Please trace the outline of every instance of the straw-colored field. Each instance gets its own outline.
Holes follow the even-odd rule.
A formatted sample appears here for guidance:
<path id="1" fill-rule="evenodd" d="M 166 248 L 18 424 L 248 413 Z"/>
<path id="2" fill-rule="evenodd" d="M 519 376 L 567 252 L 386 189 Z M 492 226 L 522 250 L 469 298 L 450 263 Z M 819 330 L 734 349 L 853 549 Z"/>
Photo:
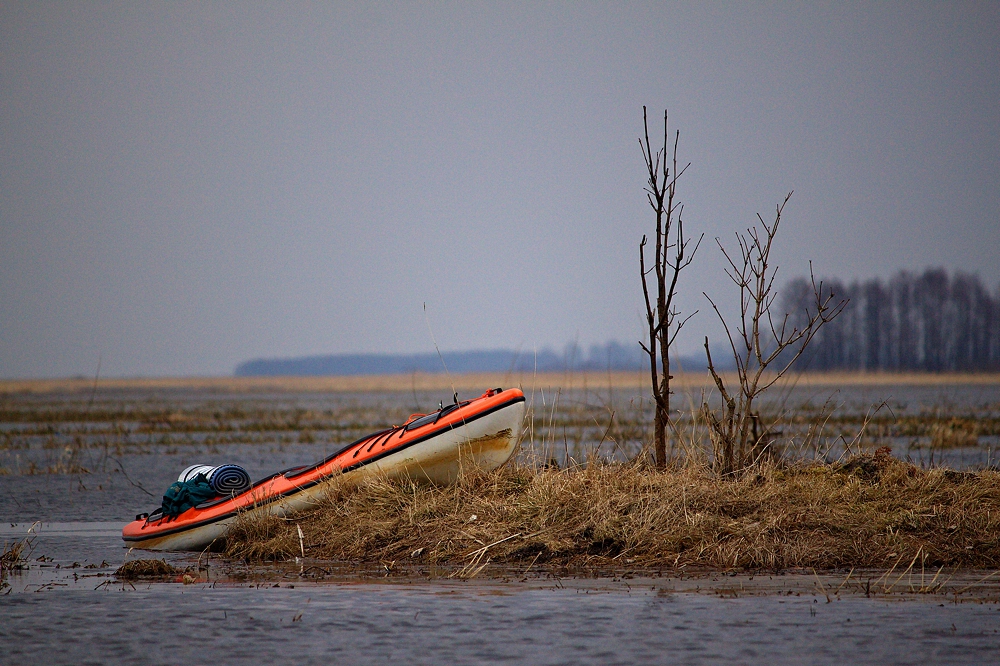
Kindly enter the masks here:
<path id="1" fill-rule="evenodd" d="M 644 372 L 568 372 L 564 373 L 480 373 L 448 375 L 439 373 L 417 373 L 402 375 L 308 377 L 167 377 L 145 378 L 100 378 L 95 382 L 93 378 L 35 379 L 0 380 L 0 394 L 21 393 L 84 392 L 99 389 L 131 390 L 182 389 L 246 393 L 274 391 L 295 392 L 372 392 L 440 390 L 472 390 L 493 386 L 574 390 L 613 388 L 641 388 L 649 385 L 649 374 Z M 915 386 L 1000 385 L 1000 374 L 940 373 L 881 373 L 839 372 L 835 373 L 802 373 L 782 380 L 781 386 Z M 707 373 L 680 373 L 675 373 L 673 383 L 676 388 L 697 388 L 711 386 Z M 735 376 L 723 373 L 723 378 L 730 383 L 735 382 Z"/>

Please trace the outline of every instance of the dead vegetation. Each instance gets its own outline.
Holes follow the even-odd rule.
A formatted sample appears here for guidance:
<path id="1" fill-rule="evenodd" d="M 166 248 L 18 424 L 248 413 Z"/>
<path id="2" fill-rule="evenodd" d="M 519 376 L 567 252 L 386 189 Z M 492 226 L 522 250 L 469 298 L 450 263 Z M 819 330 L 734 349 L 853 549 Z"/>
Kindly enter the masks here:
<path id="1" fill-rule="evenodd" d="M 0 552 L 0 591 L 10 586 L 6 579 L 10 573 L 22 571 L 28 569 L 27 558 L 33 549 L 34 536 L 32 536 L 34 524 L 27 537 L 10 543 L 4 542 L 3 548 Z"/>
<path id="2" fill-rule="evenodd" d="M 163 560 L 149 559 L 135 559 L 123 563 L 113 574 L 121 581 L 131 581 L 143 579 L 162 579 L 180 574 L 184 572 L 172 566 Z"/>
<path id="3" fill-rule="evenodd" d="M 226 554 L 247 560 L 288 559 L 297 556 L 370 563 L 430 563 L 465 567 L 493 562 L 530 566 L 536 563 L 582 567 L 620 566 L 654 568 L 708 567 L 718 569 L 753 569 L 889 567 L 902 561 L 902 567 L 1000 567 L 1000 473 L 923 470 L 893 458 L 884 449 L 874 454 L 858 455 L 839 465 L 760 465 L 755 473 L 724 480 L 700 467 L 658 470 L 639 464 L 605 464 L 565 470 L 507 467 L 493 473 L 467 477 L 449 488 L 379 480 L 333 491 L 324 505 L 292 519 L 244 517 L 231 533 Z"/>
<path id="4" fill-rule="evenodd" d="M 953 418 L 944 423 L 935 423 L 930 426 L 931 441 L 930 446 L 939 449 L 976 447 L 978 443 L 977 423 L 967 420 Z"/>
<path id="5" fill-rule="evenodd" d="M 728 385 L 713 365 L 708 336 L 704 342 L 709 371 L 722 398 L 722 409 L 714 410 L 705 402 L 702 412 L 709 425 L 716 465 L 725 474 L 740 473 L 763 457 L 773 455 L 772 446 L 776 424 L 761 417 L 759 404 L 766 391 L 787 374 L 797 359 L 802 355 L 817 332 L 841 313 L 846 303 L 812 280 L 813 301 L 798 326 L 791 323 L 789 314 L 778 315 L 771 310 L 777 294 L 774 289 L 777 269 L 773 264 L 771 253 L 784 209 L 793 194 L 789 193 L 776 208 L 773 222 L 769 224 L 758 214 L 760 229 L 755 225 L 737 235 L 739 255 L 730 254 L 716 239 L 729 265 L 725 272 L 740 292 L 740 317 L 731 325 L 723 316 L 713 300 L 705 294 L 723 326 L 736 366 L 737 383 Z"/>
<path id="6" fill-rule="evenodd" d="M 25 568 L 25 557 L 27 552 L 30 551 L 30 542 L 26 539 L 13 542 L 9 544 L 5 543 L 2 553 L 0 553 L 0 572 L 4 575 L 11 571 L 16 571 Z"/>

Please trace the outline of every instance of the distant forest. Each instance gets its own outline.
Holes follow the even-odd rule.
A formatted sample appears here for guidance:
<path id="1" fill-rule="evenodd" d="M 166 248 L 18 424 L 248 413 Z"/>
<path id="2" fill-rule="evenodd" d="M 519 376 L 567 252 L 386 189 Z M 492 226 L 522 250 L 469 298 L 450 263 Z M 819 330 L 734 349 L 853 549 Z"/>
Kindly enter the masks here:
<path id="1" fill-rule="evenodd" d="M 648 371 L 648 359 L 637 343 L 625 344 L 613 341 L 603 345 L 593 345 L 586 349 L 571 343 L 560 352 L 548 348 L 537 351 L 501 349 L 454 352 L 443 352 L 442 356 L 449 372 L 456 373 L 483 372 L 556 372 L 585 370 L 594 371 Z M 236 376 L 325 376 L 407 374 L 414 372 L 439 373 L 444 371 L 441 360 L 436 352 L 415 354 L 341 354 L 278 359 L 257 359 L 240 364 L 235 371 Z M 706 361 L 699 356 L 680 358 L 681 368 L 702 371 L 706 369 Z"/>
<path id="2" fill-rule="evenodd" d="M 1000 293 L 992 296 L 977 276 L 957 273 L 951 278 L 944 269 L 929 269 L 920 274 L 901 272 L 887 282 L 877 279 L 845 285 L 838 280 L 824 280 L 823 293 L 834 295 L 834 302 L 850 299 L 843 313 L 820 331 L 796 366 L 800 370 L 832 370 L 837 369 L 907 371 L 1000 371 Z M 782 293 L 783 312 L 793 313 L 789 323 L 802 323 L 809 309 L 815 308 L 812 286 L 808 280 L 799 278 L 789 283 Z"/>

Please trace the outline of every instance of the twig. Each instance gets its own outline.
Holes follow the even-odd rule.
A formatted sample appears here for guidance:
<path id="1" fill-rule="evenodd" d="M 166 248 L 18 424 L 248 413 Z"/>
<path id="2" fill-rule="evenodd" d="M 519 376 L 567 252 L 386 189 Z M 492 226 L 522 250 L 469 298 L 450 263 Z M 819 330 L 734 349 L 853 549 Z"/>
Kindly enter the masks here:
<path id="1" fill-rule="evenodd" d="M 995 571 L 989 574 L 988 574 L 977 581 L 959 590 L 954 593 L 956 597 L 961 594 L 965 592 L 975 586 L 980 584 L 988 579 L 1000 574 L 1000 571 Z"/>
<path id="2" fill-rule="evenodd" d="M 826 598 L 828 604 L 832 601 L 828 593 L 826 592 L 825 588 L 819 578 L 815 568 L 813 568 L 813 572 L 820 590 Z"/>
<path id="3" fill-rule="evenodd" d="M 522 577 L 526 576 L 537 560 L 540 556 L 542 551 L 539 551 L 533 559 L 529 565 L 522 574 L 521 578 Z"/>
<path id="4" fill-rule="evenodd" d="M 132 486 L 137 488 L 151 497 L 156 497 L 155 495 L 147 490 L 140 484 L 132 480 L 127 473 L 122 463 L 116 458 L 110 455 L 107 455 L 108 458 L 116 463 L 124 477 Z"/>
<path id="5" fill-rule="evenodd" d="M 839 594 L 840 591 L 843 587 L 848 581 L 853 573 L 855 567 L 852 567 L 847 576 L 834 593 L 835 596 Z M 815 573 L 815 568 L 814 571 Z"/>

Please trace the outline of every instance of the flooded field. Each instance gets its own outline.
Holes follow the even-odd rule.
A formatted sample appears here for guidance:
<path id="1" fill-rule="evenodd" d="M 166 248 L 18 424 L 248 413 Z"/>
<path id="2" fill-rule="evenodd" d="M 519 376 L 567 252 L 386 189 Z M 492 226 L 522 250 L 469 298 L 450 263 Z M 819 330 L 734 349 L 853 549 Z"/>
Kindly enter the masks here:
<path id="1" fill-rule="evenodd" d="M 398 390 L 234 389 L 224 386 L 102 386 L 93 391 L 83 382 L 74 389 L 5 392 L 0 397 L 0 540 L 11 544 L 32 534 L 25 568 L 9 573 L 0 592 L 0 663 L 198 662 L 213 654 L 241 663 L 283 660 L 373 662 L 402 658 L 415 663 L 512 661 L 538 663 L 716 663 L 721 660 L 829 663 L 915 663 L 930 659 L 957 664 L 995 661 L 1000 642 L 1000 580 L 989 571 L 925 572 L 794 572 L 778 577 L 617 570 L 595 580 L 571 571 L 486 569 L 479 580 L 458 581 L 445 569 L 362 568 L 315 561 L 250 567 L 203 554 L 156 554 L 184 573 L 160 582 L 124 582 L 113 575 L 124 560 L 150 556 L 123 548 L 119 529 L 136 514 L 154 508 L 179 471 L 194 463 L 238 463 L 257 478 L 277 470 L 318 460 L 342 444 L 452 400 L 450 387 L 400 386 Z M 833 385 L 802 382 L 775 392 L 764 409 L 780 427 L 779 441 L 787 457 L 834 460 L 846 453 L 889 445 L 896 456 L 924 467 L 944 465 L 961 469 L 996 467 L 1000 398 L 1000 383 L 866 383 Z M 642 454 L 652 410 L 641 389 L 623 382 L 592 382 L 588 387 L 524 386 L 533 415 L 525 424 L 519 456 L 525 463 L 566 465 L 594 459 L 624 459 Z M 701 386 L 689 382 L 676 396 L 691 443 L 700 436 L 695 411 L 702 398 Z M 476 386 L 465 383 L 459 397 L 476 396 L 495 382 Z M 677 441 L 674 455 L 686 453 Z"/>
<path id="2" fill-rule="evenodd" d="M 377 390 L 353 391 L 354 382 L 345 382 L 349 390 L 326 390 L 305 378 L 300 387 L 286 379 L 274 387 L 224 383 L 160 388 L 137 381 L 134 387 L 113 382 L 92 391 L 83 380 L 68 390 L 31 391 L 15 381 L 0 387 L 0 476 L 59 474 L 94 480 L 110 472 L 166 481 L 172 468 L 182 469 L 189 459 L 236 457 L 255 476 L 292 464 L 311 461 L 342 444 L 452 401 L 451 387 L 424 388 L 399 377 L 395 391 L 376 381 Z M 798 380 L 772 389 L 761 403 L 762 420 L 773 433 L 775 445 L 786 458 L 829 461 L 848 454 L 890 445 L 895 456 L 921 466 L 943 465 L 959 469 L 994 467 L 1000 439 L 1000 376 L 994 381 L 931 383 L 925 380 L 896 384 L 883 381 L 845 383 Z M 641 454 L 651 435 L 652 405 L 639 376 L 591 378 L 589 384 L 557 377 L 532 385 L 530 375 L 516 382 L 499 377 L 463 378 L 458 389 L 462 397 L 473 397 L 492 385 L 520 383 L 528 400 L 529 415 L 522 434 L 520 459 L 568 465 L 595 459 L 630 459 Z M 674 458 L 709 449 L 706 430 L 698 415 L 703 401 L 715 407 L 719 397 L 702 382 L 683 375 L 672 398 L 680 434 L 671 443 Z"/>

